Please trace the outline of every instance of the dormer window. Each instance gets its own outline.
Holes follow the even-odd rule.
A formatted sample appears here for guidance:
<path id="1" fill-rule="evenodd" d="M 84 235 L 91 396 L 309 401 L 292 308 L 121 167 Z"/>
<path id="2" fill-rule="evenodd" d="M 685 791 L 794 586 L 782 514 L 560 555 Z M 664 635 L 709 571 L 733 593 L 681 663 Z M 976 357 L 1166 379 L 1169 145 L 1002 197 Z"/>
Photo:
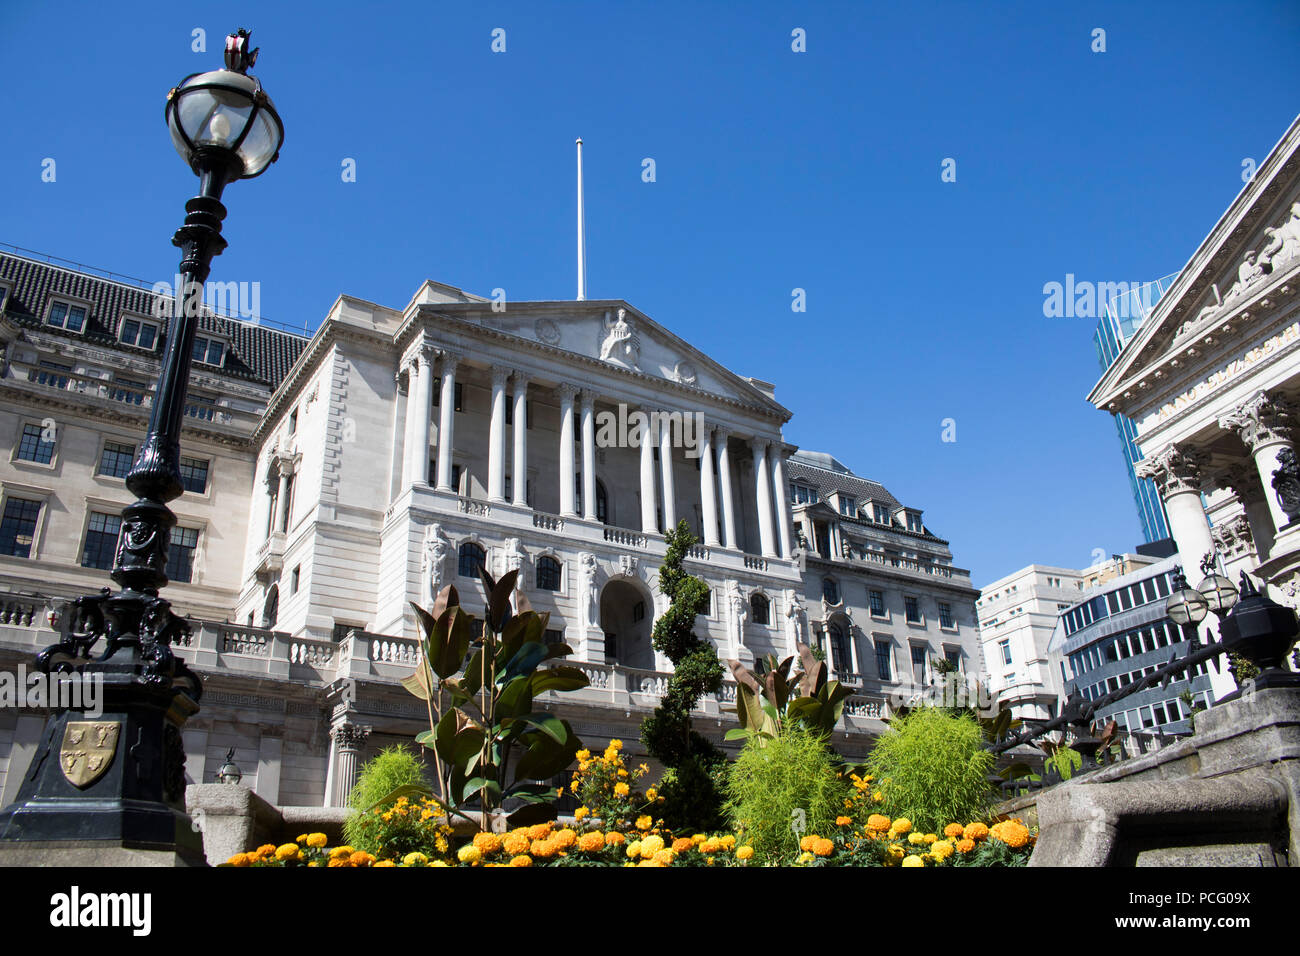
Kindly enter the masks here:
<path id="1" fill-rule="evenodd" d="M 156 323 L 139 318 L 124 316 L 120 324 L 119 339 L 123 344 L 151 351 L 155 349 L 159 335 L 159 328 Z"/>
<path id="2" fill-rule="evenodd" d="M 80 334 L 84 332 L 87 316 L 87 308 L 83 305 L 75 304 L 69 301 L 56 299 L 51 302 L 46 321 L 49 325 Z"/>
<path id="3" fill-rule="evenodd" d="M 920 513 L 909 511 L 905 511 L 906 528 L 910 531 L 921 533 L 924 529 Z"/>
<path id="4" fill-rule="evenodd" d="M 223 364 L 226 344 L 223 340 L 202 336 L 195 336 L 192 354 L 192 361 L 219 367 Z"/>
<path id="5" fill-rule="evenodd" d="M 840 513 L 847 516 L 856 517 L 857 513 L 856 499 L 852 496 L 841 494 L 838 497 L 839 509 Z"/>
<path id="6" fill-rule="evenodd" d="M 817 503 L 818 499 L 818 495 L 817 490 L 797 482 L 791 482 L 791 500 L 797 504 L 808 504 Z"/>
<path id="7" fill-rule="evenodd" d="M 887 506 L 879 503 L 873 503 L 873 518 L 876 523 L 887 525 L 891 523 L 891 518 Z"/>

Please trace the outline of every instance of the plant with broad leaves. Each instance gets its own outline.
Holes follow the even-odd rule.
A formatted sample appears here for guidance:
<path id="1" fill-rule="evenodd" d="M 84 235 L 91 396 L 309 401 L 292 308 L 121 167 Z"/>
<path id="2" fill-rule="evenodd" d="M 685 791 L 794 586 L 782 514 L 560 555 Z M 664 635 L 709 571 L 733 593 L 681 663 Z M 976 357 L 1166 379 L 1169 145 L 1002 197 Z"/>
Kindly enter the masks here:
<path id="1" fill-rule="evenodd" d="M 735 660 L 726 661 L 737 682 L 737 713 L 741 726 L 727 731 L 726 740 L 756 738 L 760 747 L 779 736 L 787 722 L 797 722 L 825 738 L 832 733 L 842 714 L 845 701 L 853 692 L 838 681 L 827 681 L 827 664 L 817 658 L 811 648 L 802 644 L 796 644 L 803 670 L 791 673 L 795 658 L 790 657 L 778 663 L 774 656 L 767 656 L 765 669 L 761 674 L 750 670 Z M 797 689 L 799 696 L 791 698 Z"/>
<path id="2" fill-rule="evenodd" d="M 548 781 L 571 764 L 582 745 L 568 722 L 535 706 L 536 697 L 547 691 L 568 692 L 588 686 L 588 677 L 572 666 L 541 667 L 545 662 L 570 655 L 572 649 L 564 643 L 547 644 L 544 637 L 549 616 L 533 611 L 521 591 L 511 603 L 518 571 L 511 570 L 498 581 L 480 570 L 486 597 L 486 611 L 480 635 L 474 638 L 473 617 L 462 608 L 454 586 L 443 588 L 429 612 L 413 604 L 422 634 L 422 661 L 402 686 L 428 704 L 430 727 L 415 740 L 435 752 L 442 791 L 441 801 L 450 811 L 460 813 L 477 803 L 486 829 L 490 813 L 509 800 L 524 804 L 508 818 L 513 827 L 555 819 L 556 788 Z M 450 696 L 446 708 L 441 707 L 444 694 Z"/>

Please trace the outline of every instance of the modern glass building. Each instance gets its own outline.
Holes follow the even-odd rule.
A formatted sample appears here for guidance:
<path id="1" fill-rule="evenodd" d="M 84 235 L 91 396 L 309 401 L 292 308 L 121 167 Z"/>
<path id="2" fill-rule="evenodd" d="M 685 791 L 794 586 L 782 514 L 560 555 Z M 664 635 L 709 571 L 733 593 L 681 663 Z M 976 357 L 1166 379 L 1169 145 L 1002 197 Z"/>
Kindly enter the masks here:
<path id="1" fill-rule="evenodd" d="M 1106 304 L 1094 335 L 1094 342 L 1103 373 L 1117 359 L 1124 346 L 1138 330 L 1156 303 L 1176 278 L 1175 274 L 1131 290 Z M 1136 424 L 1126 416 L 1116 415 L 1114 419 L 1123 449 L 1125 462 L 1145 541 L 1149 544 L 1169 537 L 1168 524 L 1162 501 L 1153 482 L 1136 477 L 1135 466 L 1143 457 L 1136 443 Z"/>
<path id="2" fill-rule="evenodd" d="M 1130 683 L 1189 651 L 1180 629 L 1165 615 L 1165 602 L 1172 589 L 1172 574 L 1179 562 L 1175 555 L 1106 582 L 1061 614 L 1049 647 L 1051 666 L 1058 668 L 1067 695 L 1075 689 L 1087 700 L 1096 700 Z M 1194 704 L 1209 707 L 1213 701 L 1209 672 L 1204 662 L 1165 687 L 1155 686 L 1118 701 L 1097 713 L 1095 720 L 1103 725 L 1113 718 L 1122 730 L 1144 732 L 1187 733 L 1190 710 L 1182 696 L 1189 691 Z"/>

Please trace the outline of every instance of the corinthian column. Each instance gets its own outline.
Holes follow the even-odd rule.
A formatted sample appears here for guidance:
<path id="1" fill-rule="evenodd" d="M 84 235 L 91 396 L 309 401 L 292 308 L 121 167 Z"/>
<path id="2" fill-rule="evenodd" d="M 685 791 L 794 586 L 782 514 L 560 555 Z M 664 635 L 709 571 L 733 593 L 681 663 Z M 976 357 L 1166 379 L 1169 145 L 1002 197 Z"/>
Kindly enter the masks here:
<path id="1" fill-rule="evenodd" d="M 642 531 L 646 534 L 657 533 L 656 493 L 653 457 L 654 441 L 650 428 L 650 421 L 655 409 L 644 407 L 640 409 L 642 416 L 638 423 L 638 432 L 640 459 L 640 491 Z"/>
<path id="2" fill-rule="evenodd" d="M 573 409 L 577 388 L 569 383 L 562 383 L 556 388 L 560 401 L 560 438 L 559 461 L 560 511 L 563 516 L 576 517 L 575 502 Z"/>
<path id="3" fill-rule="evenodd" d="M 770 442 L 766 439 L 756 437 L 752 442 L 753 463 L 756 479 L 755 495 L 759 524 L 761 550 L 764 557 L 776 557 L 773 521 L 772 495 L 770 477 L 767 461 L 767 452 Z"/>
<path id="4" fill-rule="evenodd" d="M 708 426 L 701 428 L 699 437 L 701 498 L 703 529 L 705 544 L 712 547 L 719 545 L 715 476 L 711 434 L 711 430 Z"/>
<path id="5" fill-rule="evenodd" d="M 504 485 L 506 384 L 510 372 L 509 368 L 493 365 L 490 370 L 491 380 L 491 400 L 489 446 L 488 490 L 490 501 L 505 502 Z"/>
<path id="6" fill-rule="evenodd" d="M 1219 420 L 1220 427 L 1236 433 L 1250 451 L 1259 474 L 1275 531 L 1285 526 L 1290 520 L 1272 490 L 1272 477 L 1280 466 L 1279 457 L 1284 449 L 1293 449 L 1297 423 L 1292 405 L 1279 396 L 1272 396 L 1262 391 Z"/>
<path id="7" fill-rule="evenodd" d="M 726 547 L 731 550 L 739 550 L 732 486 L 732 475 L 729 442 L 730 433 L 726 429 L 718 428 L 714 433 L 718 449 L 719 482 L 721 494 Z"/>
<path id="8" fill-rule="evenodd" d="M 334 754 L 334 763 L 332 776 L 333 788 L 330 805 L 335 806 L 346 806 L 348 796 L 356 780 L 359 755 L 371 731 L 371 727 L 359 725 L 346 719 L 332 728 L 330 732 Z"/>
<path id="9" fill-rule="evenodd" d="M 583 486 L 583 517 L 588 520 L 597 520 L 595 464 L 594 395 L 589 391 L 583 391 L 581 402 L 582 450 L 583 472 L 582 478 Z"/>
<path id="10" fill-rule="evenodd" d="M 781 555 L 788 559 L 792 554 L 792 525 L 790 511 L 790 502 L 784 467 L 785 455 L 784 450 L 778 446 L 773 446 L 771 461 L 773 477 L 773 504 L 776 511 L 778 536 Z"/>
<path id="11" fill-rule="evenodd" d="M 1138 463 L 1135 467 L 1136 477 L 1154 481 L 1166 507 L 1171 533 L 1177 545 L 1183 567 L 1187 573 L 1193 574 L 1205 554 L 1213 549 L 1209 526 L 1201 501 L 1203 455 L 1195 450 L 1170 444 L 1153 456 Z"/>
<path id="12" fill-rule="evenodd" d="M 527 506 L 527 398 L 528 378 L 517 371 L 512 378 L 514 404 L 513 417 L 513 464 L 512 492 L 513 504 L 517 506 Z"/>
<path id="13" fill-rule="evenodd" d="M 1239 459 L 1216 475 L 1216 483 L 1220 489 L 1231 491 L 1243 507 L 1249 535 L 1259 562 L 1266 560 L 1272 548 L 1274 539 L 1274 526 L 1265 491 L 1261 486 L 1257 469 L 1252 461 Z M 1217 528 L 1212 530 L 1212 537 L 1219 537 L 1213 533 Z"/>
<path id="14" fill-rule="evenodd" d="M 665 417 L 661 416 L 658 421 L 659 429 L 658 439 L 659 443 L 663 505 L 664 529 L 665 534 L 676 527 L 674 478 L 672 466 L 672 435 L 671 422 Z"/>
<path id="15" fill-rule="evenodd" d="M 440 421 L 438 439 L 437 468 L 437 486 L 439 490 L 452 491 L 452 471 L 454 448 L 455 380 L 456 369 L 461 357 L 454 352 L 444 351 L 441 360 L 442 367 L 440 401 Z"/>

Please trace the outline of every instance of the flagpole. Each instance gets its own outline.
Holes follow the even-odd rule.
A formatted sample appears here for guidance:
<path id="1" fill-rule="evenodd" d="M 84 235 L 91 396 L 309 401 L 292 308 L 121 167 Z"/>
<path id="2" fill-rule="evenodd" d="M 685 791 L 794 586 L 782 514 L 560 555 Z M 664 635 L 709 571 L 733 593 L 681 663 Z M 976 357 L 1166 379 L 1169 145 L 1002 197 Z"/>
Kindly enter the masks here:
<path id="1" fill-rule="evenodd" d="M 583 190 L 582 139 L 578 137 L 576 141 L 577 153 L 577 256 L 578 260 L 577 301 L 583 301 L 586 297 L 585 254 L 585 226 Z"/>

